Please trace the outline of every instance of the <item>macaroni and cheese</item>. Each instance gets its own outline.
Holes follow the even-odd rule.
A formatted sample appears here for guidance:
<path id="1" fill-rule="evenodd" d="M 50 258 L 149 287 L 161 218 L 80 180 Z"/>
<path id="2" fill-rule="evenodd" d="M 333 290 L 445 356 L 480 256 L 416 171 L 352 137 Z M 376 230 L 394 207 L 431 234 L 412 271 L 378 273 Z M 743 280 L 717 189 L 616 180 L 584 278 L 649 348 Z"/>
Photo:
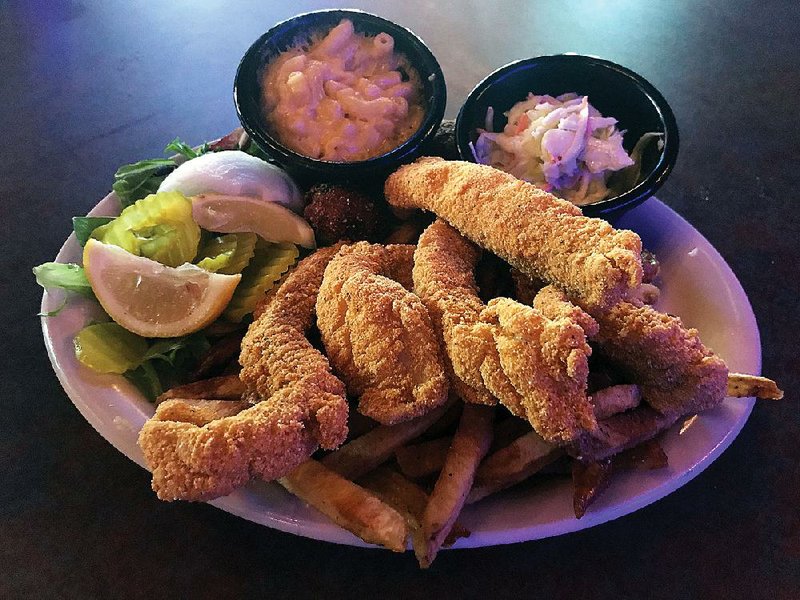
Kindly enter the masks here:
<path id="1" fill-rule="evenodd" d="M 424 112 L 420 96 L 420 84 L 418 75 L 403 58 L 394 52 L 394 38 L 385 32 L 371 37 L 355 32 L 351 21 L 343 20 L 325 36 L 283 52 L 267 66 L 262 81 L 262 93 L 267 119 L 274 133 L 283 144 L 299 153 L 312 158 L 336 162 L 359 161 L 386 153 L 408 139 L 420 126 Z"/>

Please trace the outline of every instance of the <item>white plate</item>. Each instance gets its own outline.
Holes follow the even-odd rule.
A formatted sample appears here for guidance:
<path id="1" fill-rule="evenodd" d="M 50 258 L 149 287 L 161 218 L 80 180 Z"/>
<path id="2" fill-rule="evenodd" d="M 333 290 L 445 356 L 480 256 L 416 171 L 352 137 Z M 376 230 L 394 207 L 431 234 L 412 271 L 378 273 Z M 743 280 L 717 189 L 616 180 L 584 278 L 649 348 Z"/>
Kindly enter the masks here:
<path id="1" fill-rule="evenodd" d="M 666 434 L 663 444 L 669 458 L 670 468 L 651 472 L 632 472 L 616 475 L 611 486 L 580 521 L 572 513 L 572 493 L 570 481 L 512 489 L 464 510 L 460 521 L 473 532 L 469 538 L 459 540 L 455 547 L 473 547 L 532 540 L 580 530 L 626 515 L 667 495 L 699 474 L 733 441 L 752 411 L 753 399 L 726 399 L 721 406 L 705 413 L 681 435 L 677 426 Z M 688 223 L 658 200 L 652 199 L 626 214 L 617 225 L 640 233 L 646 247 L 656 253 L 661 263 L 663 284 L 659 309 L 681 316 L 687 325 L 698 328 L 705 343 L 719 353 L 733 371 L 760 374 L 761 360 L 759 335 L 753 312 L 739 282 L 716 250 Z M 72 401 L 87 420 L 111 445 L 143 467 L 143 457 L 136 443 L 137 433 L 154 408 L 125 380 L 118 376 L 99 375 L 76 363 L 72 339 L 85 323 L 102 314 L 94 302 L 75 298 L 58 316 L 42 319 L 43 335 L 55 372 Z M 238 516 L 286 532 L 332 542 L 362 546 L 367 545 L 274 484 L 254 482 L 227 497 L 212 501 L 213 505 Z M 56 257 L 59 262 L 79 262 L 82 251 L 72 234 Z M 90 214 L 115 214 L 116 200 L 109 195 Z M 57 293 L 44 293 L 42 311 L 52 310 L 61 304 L 63 298 Z"/>

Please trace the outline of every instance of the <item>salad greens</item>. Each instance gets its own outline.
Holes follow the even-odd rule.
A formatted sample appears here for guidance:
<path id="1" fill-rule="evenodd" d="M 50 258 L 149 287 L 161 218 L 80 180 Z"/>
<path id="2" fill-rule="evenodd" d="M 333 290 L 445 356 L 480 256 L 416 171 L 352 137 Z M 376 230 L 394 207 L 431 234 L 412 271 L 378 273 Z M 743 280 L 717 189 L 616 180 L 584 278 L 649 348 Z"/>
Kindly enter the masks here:
<path id="1" fill-rule="evenodd" d="M 216 146 L 205 143 L 197 148 L 193 148 L 178 138 L 174 138 L 165 148 L 164 153 L 178 155 L 171 158 L 163 158 L 149 159 L 122 166 L 117 171 L 114 176 L 115 181 L 112 187 L 124 208 L 149 195 L 156 192 L 159 186 L 166 176 L 176 168 L 184 159 L 189 160 L 206 153 L 218 150 L 229 149 L 224 142 Z M 254 143 L 250 143 L 246 148 L 241 148 L 244 152 L 268 162 L 272 160 L 269 156 Z M 226 143 L 232 143 L 226 138 Z"/>
<path id="2" fill-rule="evenodd" d="M 89 298 L 94 298 L 94 294 L 82 267 L 75 264 L 68 264 L 52 262 L 48 262 L 33 268 L 33 272 L 36 278 L 37 283 L 44 288 L 58 288 L 77 293 Z"/>
<path id="3" fill-rule="evenodd" d="M 155 340 L 150 345 L 141 362 L 137 367 L 127 371 L 123 375 L 151 402 L 166 390 L 175 385 L 182 382 L 195 366 L 204 353 L 210 348 L 210 343 L 206 335 L 202 332 L 197 332 L 186 336 L 178 338 Z"/>
<path id="4" fill-rule="evenodd" d="M 240 322 L 252 309 L 251 297 L 256 298 L 296 261 L 298 250 L 294 244 L 274 244 L 265 242 L 252 233 L 218 234 L 202 230 L 192 218 L 191 202 L 179 192 L 158 192 L 159 185 L 179 164 L 209 152 L 239 148 L 241 133 L 233 132 L 219 141 L 193 148 L 177 137 L 166 146 L 165 153 L 174 156 L 144 160 L 120 167 L 115 174 L 113 188 L 121 203 L 122 211 L 118 217 L 97 216 L 73 217 L 73 227 L 77 240 L 82 247 L 92 238 L 121 247 L 134 254 L 147 257 L 171 267 L 192 261 L 209 270 L 228 274 L 245 273 L 229 312 L 222 317 L 230 322 Z M 83 364 L 98 372 L 122 374 L 151 402 L 166 389 L 185 381 L 210 346 L 206 331 L 199 331 L 179 338 L 149 339 L 132 333 L 113 321 L 86 325 L 74 338 L 76 358 Z M 94 300 L 94 293 L 81 265 L 50 262 L 33 268 L 37 283 L 45 288 L 59 288 Z M 245 152 L 265 160 L 269 160 L 255 144 L 250 144 Z M 62 306 L 42 316 L 53 316 L 66 306 L 66 298 Z"/>
<path id="5" fill-rule="evenodd" d="M 123 208 L 132 205 L 138 200 L 156 192 L 160 184 L 166 176 L 178 166 L 173 159 L 150 159 L 120 167 L 114 175 L 115 181 L 111 187 L 118 197 Z"/>
<path id="6" fill-rule="evenodd" d="M 202 355 L 211 345 L 203 333 L 195 333 L 180 338 L 149 340 L 130 332 L 113 321 L 87 325 L 75 336 L 74 343 L 76 356 L 81 363 L 97 372 L 121 374 L 134 384 L 147 399 L 152 401 L 168 387 L 179 381 L 188 374 Z"/>
<path id="7" fill-rule="evenodd" d="M 156 192 L 163 179 L 180 164 L 181 160 L 174 158 L 158 158 L 140 161 L 120 167 L 115 174 L 112 188 L 118 197 L 123 208 L 129 206 L 148 195 Z M 187 159 L 195 158 L 209 150 L 208 144 L 204 144 L 196 150 L 178 138 L 176 138 L 166 146 L 164 152 L 176 154 Z"/>
<path id="8" fill-rule="evenodd" d="M 172 152 L 183 156 L 188 160 L 195 158 L 209 151 L 209 146 L 206 142 L 196 150 L 178 138 L 176 137 L 173 141 L 168 144 L 165 149 L 165 153 Z"/>
<path id="9" fill-rule="evenodd" d="M 87 216 L 85 217 L 73 217 L 73 227 L 78 243 L 83 247 L 91 236 L 94 230 L 99 227 L 113 221 L 116 217 L 101 217 Z"/>

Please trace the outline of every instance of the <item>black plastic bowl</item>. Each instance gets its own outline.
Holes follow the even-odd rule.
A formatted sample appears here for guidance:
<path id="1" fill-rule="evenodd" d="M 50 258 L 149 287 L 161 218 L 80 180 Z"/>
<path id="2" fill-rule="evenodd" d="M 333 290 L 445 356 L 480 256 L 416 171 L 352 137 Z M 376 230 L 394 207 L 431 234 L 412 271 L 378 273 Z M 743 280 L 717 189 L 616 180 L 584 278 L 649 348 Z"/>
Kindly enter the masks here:
<path id="1" fill-rule="evenodd" d="M 237 113 L 242 125 L 249 135 L 275 162 L 303 181 L 364 181 L 384 177 L 400 165 L 416 158 L 423 143 L 434 135 L 443 117 L 446 103 L 446 86 L 440 65 L 423 41 L 408 29 L 380 17 L 359 10 L 320 10 L 299 15 L 277 24 L 253 43 L 241 60 L 235 77 L 234 97 Z M 421 126 L 409 139 L 385 154 L 361 161 L 347 162 L 333 162 L 307 157 L 288 148 L 272 135 L 263 111 L 261 81 L 264 68 L 279 53 L 306 41 L 314 34 L 326 33 L 343 19 L 349 19 L 357 32 L 372 36 L 385 31 L 394 38 L 395 52 L 403 55 L 418 74 L 423 87 L 425 114 Z"/>
<path id="2" fill-rule="evenodd" d="M 487 108 L 492 107 L 494 111 L 493 131 L 502 131 L 507 121 L 505 114 L 514 104 L 525 99 L 530 91 L 536 95 L 558 95 L 570 92 L 588 96 L 589 102 L 605 116 L 618 119 L 618 129 L 625 131 L 623 144 L 628 153 L 645 132 L 659 132 L 663 134 L 663 147 L 659 149 L 655 143 L 650 144 L 642 159 L 642 176 L 636 186 L 622 194 L 582 206 L 584 214 L 609 218 L 616 217 L 652 196 L 668 177 L 677 159 L 679 142 L 678 129 L 672 110 L 658 90 L 642 77 L 629 69 L 600 58 L 570 54 L 537 57 L 510 63 L 492 73 L 476 86 L 468 96 L 458 115 L 456 123 L 456 142 L 459 154 L 463 160 L 475 161 L 469 144 L 478 138 L 478 129 L 485 127 Z"/>

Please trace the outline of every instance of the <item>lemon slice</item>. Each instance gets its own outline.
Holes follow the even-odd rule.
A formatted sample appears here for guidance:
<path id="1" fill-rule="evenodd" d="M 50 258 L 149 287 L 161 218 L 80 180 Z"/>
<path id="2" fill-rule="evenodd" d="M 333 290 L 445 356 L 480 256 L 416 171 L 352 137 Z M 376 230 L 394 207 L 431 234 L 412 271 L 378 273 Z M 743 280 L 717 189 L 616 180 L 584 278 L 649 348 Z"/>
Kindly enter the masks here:
<path id="1" fill-rule="evenodd" d="M 248 196 L 235 196 L 223 194 L 200 194 L 192 197 L 192 217 L 199 226 L 207 230 L 220 233 L 235 233 L 252 232 L 269 242 L 280 243 L 287 242 L 297 244 L 307 248 L 315 248 L 314 232 L 306 221 L 288 209 L 275 202 L 266 202 L 259 198 Z"/>
<path id="2" fill-rule="evenodd" d="M 144 337 L 177 337 L 199 330 L 214 321 L 226 307 L 242 275 L 223 275 L 206 271 L 194 265 L 187 264 L 176 267 L 169 267 L 147 258 L 134 255 L 119 247 L 90 239 L 84 249 L 83 260 L 85 273 L 99 302 L 112 319 L 126 329 Z"/>

